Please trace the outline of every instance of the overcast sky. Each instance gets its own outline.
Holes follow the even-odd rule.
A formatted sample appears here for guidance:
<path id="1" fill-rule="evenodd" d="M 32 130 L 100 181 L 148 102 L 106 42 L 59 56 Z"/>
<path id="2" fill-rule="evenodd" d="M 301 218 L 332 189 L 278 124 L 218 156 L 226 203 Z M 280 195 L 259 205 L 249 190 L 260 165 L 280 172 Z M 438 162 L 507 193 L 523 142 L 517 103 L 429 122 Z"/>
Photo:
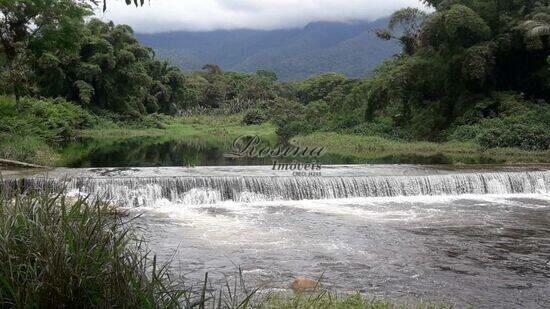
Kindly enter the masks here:
<path id="1" fill-rule="evenodd" d="M 160 32 L 180 30 L 195 30 L 204 31 L 220 29 L 234 29 L 238 28 L 257 29 L 274 29 L 300 27 L 314 21 L 339 21 L 372 20 L 382 17 L 387 16 L 397 9 L 410 6 L 422 7 L 419 0 L 151 0 L 147 0 L 145 6 L 140 8 L 126 6 L 124 0 L 109 0 L 107 13 L 98 12 L 98 16 L 106 20 L 113 20 L 117 23 L 129 24 L 138 32 Z"/>

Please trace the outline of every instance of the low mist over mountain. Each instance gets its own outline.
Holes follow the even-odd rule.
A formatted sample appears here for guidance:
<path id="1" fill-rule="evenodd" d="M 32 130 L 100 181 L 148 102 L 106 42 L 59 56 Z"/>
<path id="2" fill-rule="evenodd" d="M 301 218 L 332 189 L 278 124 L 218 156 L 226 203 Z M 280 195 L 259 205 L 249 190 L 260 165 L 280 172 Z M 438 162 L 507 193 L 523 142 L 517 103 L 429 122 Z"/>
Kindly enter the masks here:
<path id="1" fill-rule="evenodd" d="M 387 18 L 372 22 L 341 23 L 327 22 L 312 23 L 304 28 L 266 31 L 260 30 L 225 30 L 206 32 L 176 32 L 152 34 L 137 34 L 138 39 L 144 44 L 155 49 L 158 56 L 169 60 L 174 64 L 186 70 L 200 70 L 204 64 L 212 63 L 220 65 L 224 70 L 251 72 L 262 69 L 276 72 L 280 79 L 285 80 L 299 79 L 324 72 L 340 72 L 352 77 L 362 77 L 383 60 L 398 52 L 400 48 L 396 44 L 378 39 L 371 30 L 377 28 L 381 28 L 387 26 Z"/>

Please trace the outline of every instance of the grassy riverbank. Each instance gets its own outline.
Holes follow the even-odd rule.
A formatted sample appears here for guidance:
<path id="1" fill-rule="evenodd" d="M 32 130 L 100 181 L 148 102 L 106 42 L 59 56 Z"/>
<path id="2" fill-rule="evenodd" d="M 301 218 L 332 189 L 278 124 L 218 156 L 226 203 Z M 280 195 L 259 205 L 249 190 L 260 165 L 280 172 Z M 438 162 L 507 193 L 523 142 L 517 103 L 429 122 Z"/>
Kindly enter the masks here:
<path id="1" fill-rule="evenodd" d="M 128 137 L 140 137 L 155 136 L 179 138 L 196 137 L 208 138 L 209 137 L 236 137 L 244 135 L 256 135 L 265 138 L 271 139 L 275 137 L 275 129 L 273 125 L 266 123 L 259 125 L 255 125 L 247 126 L 242 124 L 242 120 L 243 116 L 239 114 L 221 116 L 205 115 L 177 117 L 169 116 L 160 116 L 155 119 L 158 121 L 158 127 L 141 127 L 128 128 L 121 125 L 109 127 L 98 127 L 91 129 L 81 131 L 77 134 L 82 137 L 95 138 Z"/>
<path id="2" fill-rule="evenodd" d="M 205 147 L 215 147 L 227 150 L 237 136 L 259 136 L 262 140 L 273 144 L 277 142 L 276 127 L 269 122 L 258 125 L 243 125 L 243 114 L 225 115 L 203 115 L 179 117 L 158 115 L 144 116 L 138 120 L 121 122 L 92 114 L 73 104 L 62 100 L 48 100 L 26 99 L 17 107 L 12 97 L 0 96 L 0 158 L 52 166 L 64 166 L 84 158 L 92 151 L 130 139 L 151 138 L 157 143 L 175 141 Z M 327 132 L 318 132 L 307 135 L 301 135 L 291 139 L 292 144 L 303 147 L 325 147 L 328 152 L 322 163 L 406 163 L 429 164 L 521 164 L 550 163 L 550 151 L 531 151 L 514 148 L 484 148 L 473 142 L 456 142 L 438 143 L 415 141 L 401 141 L 378 136 L 368 136 Z M 90 141 L 86 147 L 66 145 L 65 141 L 82 138 Z"/>
<path id="3" fill-rule="evenodd" d="M 325 147 L 327 152 L 324 163 L 344 161 L 358 164 L 371 163 L 402 163 L 435 164 L 527 164 L 550 163 L 550 150 L 544 151 L 529 151 L 516 148 L 494 148 L 486 149 L 472 142 L 455 142 L 439 143 L 415 141 L 410 142 L 394 140 L 377 136 L 363 136 L 330 132 L 318 132 L 308 135 L 295 137 L 290 140 L 291 144 L 302 147 Z M 162 128 L 137 128 L 133 129 L 115 128 L 86 130 L 79 133 L 81 136 L 99 140 L 104 139 L 113 141 L 122 137 L 126 138 L 147 137 L 158 137 L 160 141 L 180 140 L 195 141 L 204 145 L 215 144 L 230 147 L 233 139 L 239 136 L 258 136 L 263 140 L 273 144 L 277 139 L 274 125 L 267 123 L 256 125 L 246 126 L 242 124 L 242 115 L 220 116 L 202 115 L 200 116 L 174 117 L 165 117 L 160 121 L 164 124 Z"/>
<path id="4" fill-rule="evenodd" d="M 161 265 L 147 249 L 145 244 L 135 233 L 128 215 L 105 203 L 83 199 L 69 199 L 60 191 L 21 194 L 9 192 L 0 186 L 0 254 L 4 267 L 0 268 L 0 306 L 20 308 L 39 307 L 120 307 L 153 308 L 282 308 L 406 308 L 409 306 L 398 306 L 389 301 L 366 299 L 357 294 L 340 297 L 330 293 L 321 291 L 310 294 L 273 294 L 257 293 L 258 289 L 238 292 L 239 288 L 228 290 L 212 291 L 202 288 L 192 289 L 179 280 L 177 274 L 170 274 L 166 265 Z M 436 308 L 430 305 L 414 305 L 413 308 Z"/>
<path id="5" fill-rule="evenodd" d="M 328 132 L 319 132 L 305 136 L 299 136 L 292 139 L 292 144 L 311 147 L 325 147 L 328 153 L 346 157 L 357 163 L 384 163 L 389 162 L 399 163 L 470 164 L 490 163 L 499 164 L 517 164 L 550 163 L 550 150 L 542 151 L 530 151 L 513 148 L 496 148 L 486 149 L 474 143 L 468 142 L 451 142 L 443 143 L 421 142 L 410 142 L 398 141 L 376 136 L 361 136 Z"/>

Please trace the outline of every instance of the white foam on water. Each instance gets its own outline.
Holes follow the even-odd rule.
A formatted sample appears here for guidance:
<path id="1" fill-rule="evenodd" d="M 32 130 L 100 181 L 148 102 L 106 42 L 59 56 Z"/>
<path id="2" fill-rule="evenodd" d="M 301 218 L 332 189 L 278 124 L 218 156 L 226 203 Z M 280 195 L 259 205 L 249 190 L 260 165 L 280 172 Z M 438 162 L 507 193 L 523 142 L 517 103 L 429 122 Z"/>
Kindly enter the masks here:
<path id="1" fill-rule="evenodd" d="M 189 205 L 212 204 L 214 204 L 221 201 L 221 195 L 219 191 L 214 190 L 207 188 L 193 188 L 186 193 L 180 198 L 176 198 L 177 202 L 182 204 Z"/>
<path id="2" fill-rule="evenodd" d="M 242 246 L 262 244 L 268 246 L 287 247 L 295 244 L 296 239 L 289 237 L 291 230 L 270 222 L 268 210 L 278 209 L 282 211 L 296 209 L 314 214 L 341 217 L 347 221 L 361 221 L 365 223 L 400 222 L 421 222 L 433 220 L 448 210 L 448 206 L 459 200 L 467 200 L 472 206 L 465 206 L 463 202 L 459 211 L 467 211 L 468 207 L 521 207 L 536 208 L 543 207 L 550 208 L 550 194 L 510 194 L 508 195 L 473 195 L 451 196 L 407 197 L 391 197 L 289 201 L 266 201 L 249 203 L 228 201 L 213 204 L 185 205 L 164 200 L 152 207 L 134 208 L 129 209 L 165 217 L 171 222 L 185 229 L 186 233 L 193 232 L 195 236 L 217 245 L 238 245 Z M 537 200 L 541 201 L 540 205 L 518 202 L 518 199 Z M 340 247 L 336 248 L 334 243 L 318 243 L 328 249 L 345 249 Z M 263 224 L 264 217 L 268 220 L 267 224 Z"/>
<path id="3" fill-rule="evenodd" d="M 345 177 L 163 177 L 150 177 L 136 178 L 126 177 L 88 178 L 72 178 L 65 182 L 60 180 L 45 178 L 33 178 L 24 180 L 28 186 L 43 187 L 50 185 L 63 185 L 72 191 L 103 198 L 123 206 L 136 207 L 148 207 L 156 205 L 158 201 L 168 200 L 184 207 L 192 205 L 210 205 L 228 201 L 250 203 L 258 203 L 272 201 L 288 201 L 336 199 L 381 198 L 377 203 L 386 198 L 397 199 L 401 198 L 407 201 L 423 200 L 434 197 L 452 198 L 485 195 L 535 194 L 542 195 L 550 193 L 550 170 L 540 172 L 519 172 L 477 173 L 416 176 Z"/>
<path id="4" fill-rule="evenodd" d="M 161 207 L 136 208 L 129 208 L 135 211 L 144 212 L 169 218 L 169 221 L 183 228 L 187 231 L 194 231 L 198 237 L 210 242 L 218 245 L 222 244 L 231 245 L 237 244 L 241 245 L 261 243 L 268 245 L 283 245 L 287 240 L 277 236 L 278 230 L 273 228 L 268 229 L 262 228 L 257 225 L 257 218 L 262 215 L 262 209 L 257 207 L 250 207 L 243 203 L 226 202 L 213 205 L 200 205 L 188 207 L 182 207 L 177 203 L 165 204 Z"/>

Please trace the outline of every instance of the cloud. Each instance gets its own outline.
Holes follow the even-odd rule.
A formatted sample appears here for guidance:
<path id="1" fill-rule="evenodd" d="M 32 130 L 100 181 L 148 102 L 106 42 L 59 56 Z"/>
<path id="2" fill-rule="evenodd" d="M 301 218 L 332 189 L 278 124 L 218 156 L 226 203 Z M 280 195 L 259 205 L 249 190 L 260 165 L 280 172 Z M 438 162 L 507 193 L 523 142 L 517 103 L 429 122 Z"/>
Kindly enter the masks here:
<path id="1" fill-rule="evenodd" d="M 145 7 L 126 6 L 124 0 L 109 0 L 107 13 L 97 12 L 99 18 L 130 25 L 138 32 L 150 33 L 182 30 L 197 31 L 205 31 L 221 29 L 275 29 L 301 27 L 311 22 L 322 21 L 337 21 L 372 20 L 389 15 L 397 9 L 410 6 L 423 8 L 418 0 L 152 0 L 146 1 Z"/>

